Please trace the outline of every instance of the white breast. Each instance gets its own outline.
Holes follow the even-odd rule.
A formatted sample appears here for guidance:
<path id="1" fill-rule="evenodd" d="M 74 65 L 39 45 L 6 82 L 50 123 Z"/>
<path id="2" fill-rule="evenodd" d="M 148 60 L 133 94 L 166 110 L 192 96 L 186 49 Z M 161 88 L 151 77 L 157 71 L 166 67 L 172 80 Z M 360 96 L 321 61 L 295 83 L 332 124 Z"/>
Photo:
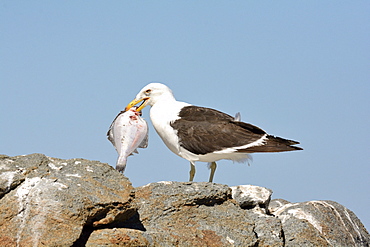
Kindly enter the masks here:
<path id="1" fill-rule="evenodd" d="M 179 140 L 176 132 L 170 125 L 170 123 L 178 119 L 179 119 L 178 114 L 181 109 L 185 106 L 189 106 L 190 104 L 182 102 L 174 101 L 169 102 L 165 101 L 161 101 L 153 105 L 150 111 L 150 117 L 153 125 L 155 129 L 158 134 L 162 139 L 167 147 L 173 152 L 178 155 L 182 157 L 180 151 Z"/>

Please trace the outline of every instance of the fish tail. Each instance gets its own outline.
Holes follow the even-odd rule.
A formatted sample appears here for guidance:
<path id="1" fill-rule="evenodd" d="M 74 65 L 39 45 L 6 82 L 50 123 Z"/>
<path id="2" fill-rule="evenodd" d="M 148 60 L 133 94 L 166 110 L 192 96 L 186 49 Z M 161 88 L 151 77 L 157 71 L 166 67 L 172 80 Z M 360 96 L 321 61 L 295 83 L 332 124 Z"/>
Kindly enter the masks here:
<path id="1" fill-rule="evenodd" d="M 119 156 L 117 160 L 116 166 L 116 170 L 117 170 L 122 173 L 124 173 L 124 171 L 126 167 L 127 157 L 125 156 Z"/>

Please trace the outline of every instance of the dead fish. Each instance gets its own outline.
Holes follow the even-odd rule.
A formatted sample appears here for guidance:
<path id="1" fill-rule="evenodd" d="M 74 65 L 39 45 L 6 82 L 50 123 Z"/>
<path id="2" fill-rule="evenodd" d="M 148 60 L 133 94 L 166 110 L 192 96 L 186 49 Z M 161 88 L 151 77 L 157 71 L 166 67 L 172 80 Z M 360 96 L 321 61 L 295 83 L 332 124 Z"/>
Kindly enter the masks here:
<path id="1" fill-rule="evenodd" d="M 114 146 L 119 156 L 117 160 L 116 167 L 117 170 L 123 173 L 126 167 L 127 157 L 134 153 L 138 153 L 137 148 L 146 148 L 148 145 L 148 127 L 147 122 L 141 117 L 142 113 L 135 110 L 139 107 L 133 106 L 129 110 L 120 112 L 113 121 L 107 133 L 108 139 Z"/>

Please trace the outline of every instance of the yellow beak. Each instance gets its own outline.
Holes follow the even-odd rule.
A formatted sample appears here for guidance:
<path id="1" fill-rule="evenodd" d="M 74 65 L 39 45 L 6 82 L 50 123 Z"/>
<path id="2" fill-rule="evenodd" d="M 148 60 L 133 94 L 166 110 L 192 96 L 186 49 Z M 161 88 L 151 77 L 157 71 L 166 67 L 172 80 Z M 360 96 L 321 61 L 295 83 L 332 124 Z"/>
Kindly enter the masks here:
<path id="1" fill-rule="evenodd" d="M 128 104 L 126 108 L 126 110 L 128 110 L 132 107 L 136 105 L 138 103 L 142 101 L 144 102 L 138 107 L 139 108 L 135 110 L 138 112 L 140 112 L 148 103 L 149 97 L 145 97 L 147 98 L 143 98 L 138 100 L 135 99 Z"/>

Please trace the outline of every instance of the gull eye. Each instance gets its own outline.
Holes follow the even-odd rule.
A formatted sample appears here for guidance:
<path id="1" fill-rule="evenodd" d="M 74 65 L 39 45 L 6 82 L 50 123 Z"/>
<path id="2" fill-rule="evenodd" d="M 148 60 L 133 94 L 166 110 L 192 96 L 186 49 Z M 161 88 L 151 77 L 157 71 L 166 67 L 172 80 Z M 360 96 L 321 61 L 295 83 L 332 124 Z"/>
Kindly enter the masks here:
<path id="1" fill-rule="evenodd" d="M 144 93 L 146 94 L 144 95 L 149 95 L 150 94 L 152 90 L 150 89 L 146 90 Z"/>

